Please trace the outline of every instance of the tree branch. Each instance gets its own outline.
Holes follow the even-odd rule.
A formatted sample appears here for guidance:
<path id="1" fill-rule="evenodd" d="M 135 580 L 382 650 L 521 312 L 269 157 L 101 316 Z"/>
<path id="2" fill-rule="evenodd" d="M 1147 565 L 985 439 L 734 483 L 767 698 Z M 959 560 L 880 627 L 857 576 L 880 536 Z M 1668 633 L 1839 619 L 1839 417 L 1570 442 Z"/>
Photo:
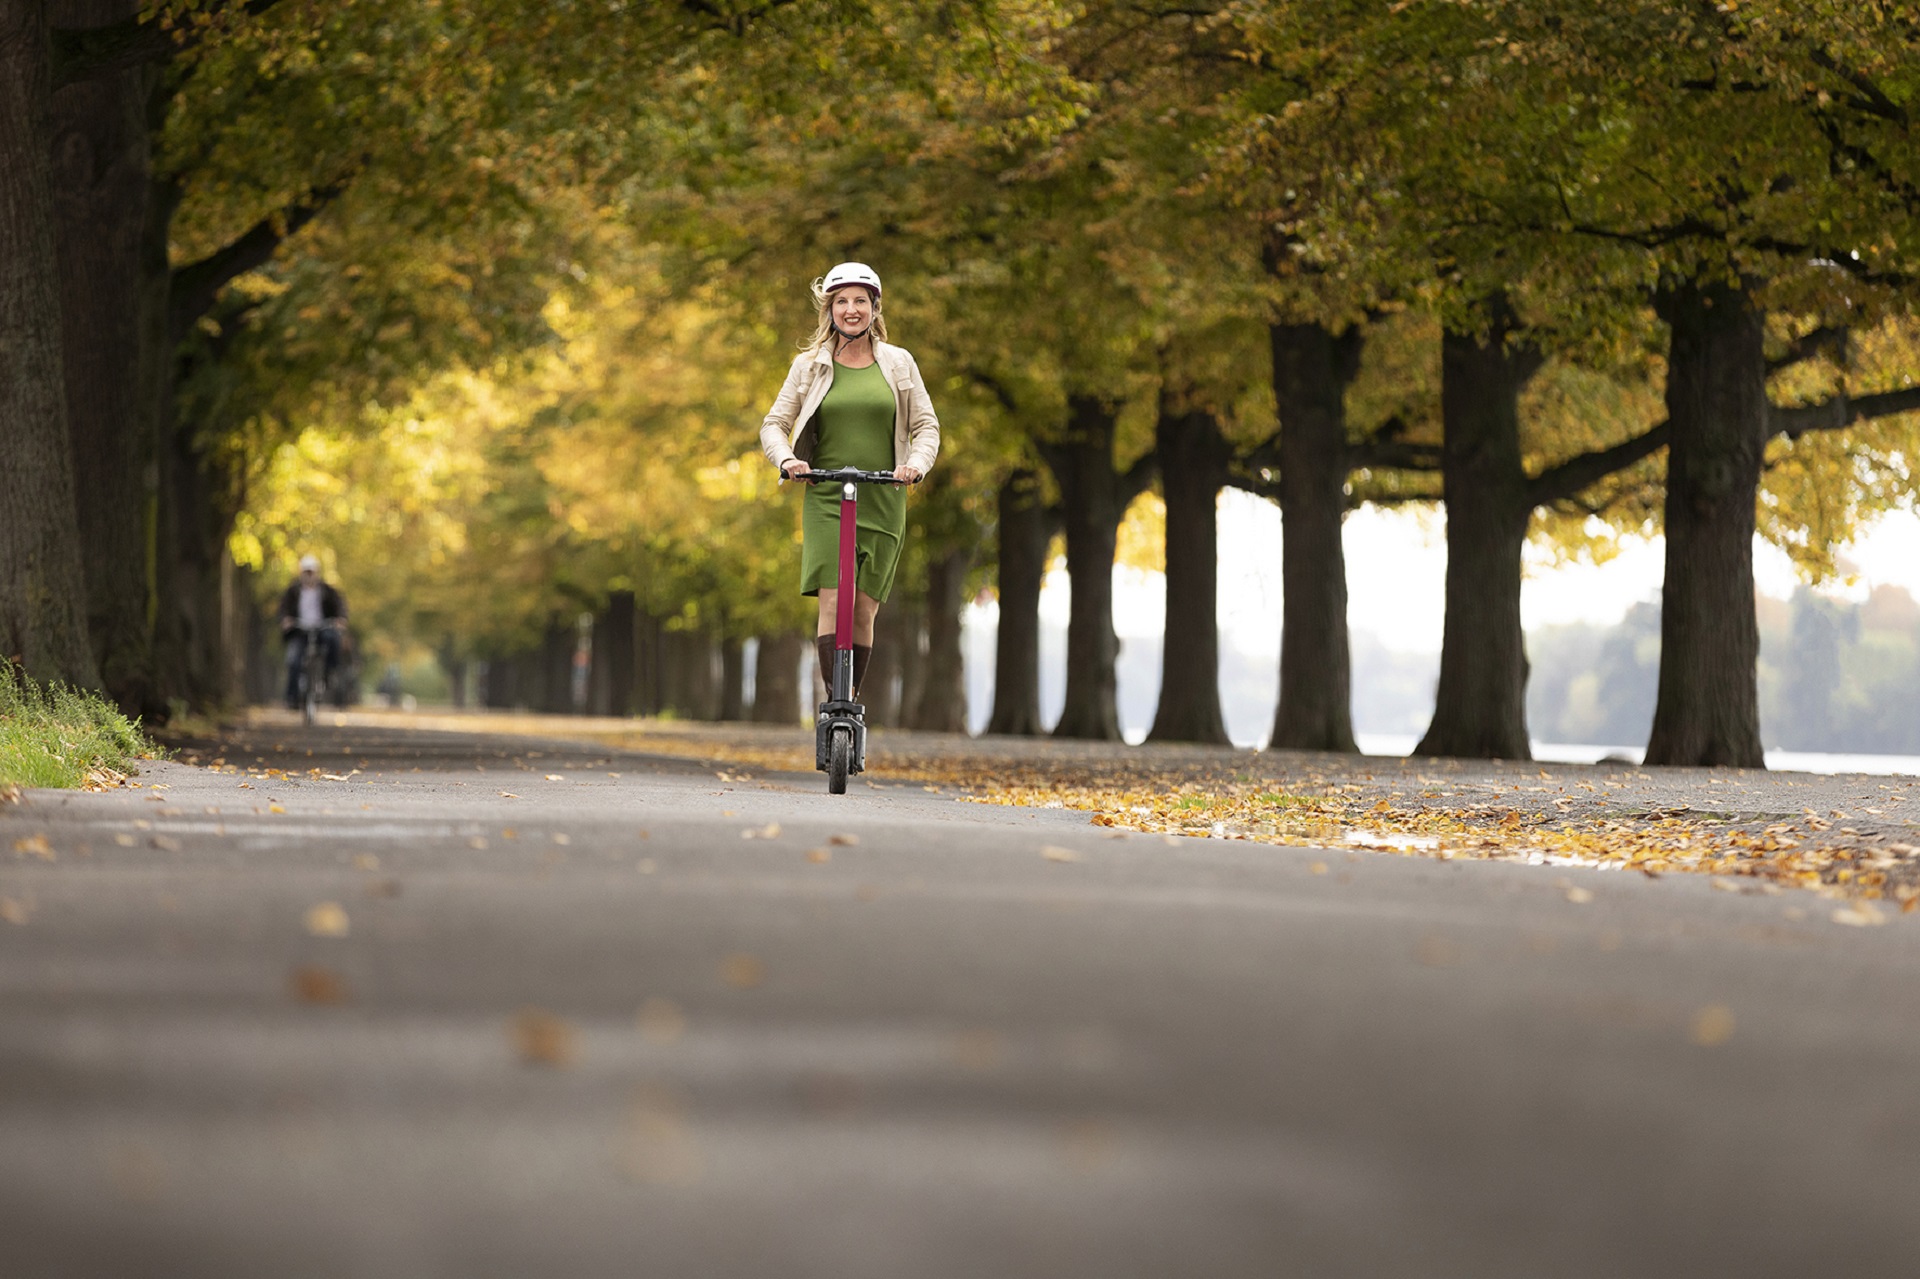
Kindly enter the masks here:
<path id="1" fill-rule="evenodd" d="M 78 28 L 56 27 L 50 31 L 53 88 L 58 88 L 167 59 L 194 46 L 199 41 L 196 31 L 184 27 L 169 31 L 153 18 L 142 20 L 138 16 L 95 27 Z M 270 9 L 280 0 L 250 0 L 237 8 L 247 17 L 256 17 Z"/>
<path id="2" fill-rule="evenodd" d="M 1839 362 L 1844 362 L 1847 357 L 1850 330 L 1841 326 L 1823 326 L 1795 340 L 1781 357 L 1767 361 L 1767 371 L 1769 375 L 1818 357 L 1824 354 Z"/>
<path id="3" fill-rule="evenodd" d="M 1149 487 L 1158 473 L 1159 461 L 1156 451 L 1149 451 L 1118 477 L 1119 496 L 1122 510 Z"/>
<path id="4" fill-rule="evenodd" d="M 237 239 L 204 258 L 176 269 L 171 276 L 168 309 L 169 329 L 175 343 L 181 339 L 193 323 L 212 308 L 222 289 L 236 277 L 264 266 L 287 238 L 298 232 L 347 187 L 347 178 L 314 191 L 308 198 L 261 220 Z"/>
<path id="5" fill-rule="evenodd" d="M 1665 420 L 1642 434 L 1610 448 L 1579 455 L 1548 469 L 1528 482 L 1526 491 L 1529 507 L 1533 508 L 1570 499 L 1594 483 L 1651 455 L 1669 442 L 1670 426 Z"/>
<path id="6" fill-rule="evenodd" d="M 1907 111 L 1891 100 L 1871 78 L 1856 69 L 1840 63 L 1825 50 L 1816 49 L 1811 52 L 1810 61 L 1842 79 L 1855 90 L 1858 96 L 1849 101 L 1858 110 L 1906 127 L 1910 121 Z"/>
<path id="7" fill-rule="evenodd" d="M 1780 434 L 1794 440 L 1809 432 L 1844 429 L 1858 422 L 1920 410 L 1920 387 L 1853 398 L 1841 395 L 1819 404 L 1792 408 L 1768 407 L 1767 424 L 1769 438 Z"/>
<path id="8" fill-rule="evenodd" d="M 1393 415 L 1369 435 L 1348 447 L 1348 468 L 1380 468 L 1425 471 L 1437 470 L 1441 467 L 1442 455 L 1439 446 L 1406 442 L 1401 439 L 1410 426 L 1400 415 Z"/>

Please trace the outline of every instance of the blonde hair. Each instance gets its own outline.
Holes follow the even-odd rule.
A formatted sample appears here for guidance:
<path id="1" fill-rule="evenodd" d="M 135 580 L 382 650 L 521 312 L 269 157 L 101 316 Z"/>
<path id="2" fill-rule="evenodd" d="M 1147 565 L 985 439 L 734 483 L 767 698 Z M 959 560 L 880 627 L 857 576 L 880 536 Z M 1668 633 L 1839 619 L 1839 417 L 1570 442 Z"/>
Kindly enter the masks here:
<path id="1" fill-rule="evenodd" d="M 831 322 L 831 300 L 824 287 L 824 276 L 812 281 L 810 289 L 816 312 L 817 323 L 815 331 L 803 349 L 809 354 L 816 353 L 831 342 L 836 344 L 831 348 L 837 352 L 839 339 Z M 882 342 L 889 340 L 880 297 L 869 290 L 873 303 L 873 315 L 869 331 L 874 340 Z M 866 287 L 862 285 L 848 285 L 842 287 Z"/>

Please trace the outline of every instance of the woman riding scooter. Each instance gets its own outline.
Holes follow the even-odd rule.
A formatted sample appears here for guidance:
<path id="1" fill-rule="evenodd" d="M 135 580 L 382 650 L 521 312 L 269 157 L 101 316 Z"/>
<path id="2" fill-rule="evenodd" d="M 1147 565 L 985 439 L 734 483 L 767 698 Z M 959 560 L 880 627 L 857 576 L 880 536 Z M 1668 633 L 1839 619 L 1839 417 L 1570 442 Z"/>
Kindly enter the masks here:
<path id="1" fill-rule="evenodd" d="M 878 274 L 862 263 L 841 263 L 811 287 L 818 322 L 813 337 L 794 361 L 759 434 L 764 453 L 789 478 L 840 468 L 890 472 L 904 484 L 917 482 L 932 468 L 940 446 L 939 424 L 918 366 L 909 351 L 888 342 Z M 852 640 L 855 697 L 871 660 L 875 618 L 892 587 L 906 528 L 905 490 L 878 487 L 858 506 Z M 831 669 L 839 591 L 849 585 L 838 580 L 839 502 L 828 485 L 809 490 L 803 506 L 802 594 L 819 597 L 817 641 L 822 673 Z"/>

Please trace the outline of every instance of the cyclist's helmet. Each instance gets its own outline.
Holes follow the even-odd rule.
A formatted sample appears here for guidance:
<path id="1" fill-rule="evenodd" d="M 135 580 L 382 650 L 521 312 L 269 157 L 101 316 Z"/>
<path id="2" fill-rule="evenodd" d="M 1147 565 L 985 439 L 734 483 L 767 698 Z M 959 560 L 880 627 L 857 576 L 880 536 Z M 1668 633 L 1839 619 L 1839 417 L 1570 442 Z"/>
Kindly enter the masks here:
<path id="1" fill-rule="evenodd" d="M 881 280 L 876 272 L 866 265 L 858 262 L 844 262 L 831 269 L 823 280 L 822 292 L 830 297 L 837 289 L 851 285 L 865 286 L 877 299 L 882 293 Z"/>

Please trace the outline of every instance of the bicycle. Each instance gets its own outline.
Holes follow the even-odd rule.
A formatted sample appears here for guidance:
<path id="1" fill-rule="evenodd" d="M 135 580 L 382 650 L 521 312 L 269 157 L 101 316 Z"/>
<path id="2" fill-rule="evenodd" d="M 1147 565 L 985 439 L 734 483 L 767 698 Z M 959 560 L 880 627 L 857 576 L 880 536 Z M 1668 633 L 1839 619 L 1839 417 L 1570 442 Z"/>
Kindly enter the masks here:
<path id="1" fill-rule="evenodd" d="M 853 700 L 853 656 L 852 641 L 856 568 L 857 496 L 859 484 L 905 484 L 892 473 L 844 468 L 827 471 L 809 471 L 791 478 L 805 483 L 841 483 L 839 566 L 834 658 L 832 672 L 824 672 L 829 698 L 819 706 L 816 722 L 816 769 L 827 773 L 829 794 L 845 794 L 848 777 L 865 771 L 867 732 L 863 705 Z"/>
<path id="2" fill-rule="evenodd" d="M 317 624 L 299 624 L 291 629 L 305 636 L 299 680 L 301 709 L 304 724 L 311 727 L 316 721 L 319 708 L 327 696 L 326 655 L 322 635 L 333 628 L 333 623 L 328 620 Z"/>

